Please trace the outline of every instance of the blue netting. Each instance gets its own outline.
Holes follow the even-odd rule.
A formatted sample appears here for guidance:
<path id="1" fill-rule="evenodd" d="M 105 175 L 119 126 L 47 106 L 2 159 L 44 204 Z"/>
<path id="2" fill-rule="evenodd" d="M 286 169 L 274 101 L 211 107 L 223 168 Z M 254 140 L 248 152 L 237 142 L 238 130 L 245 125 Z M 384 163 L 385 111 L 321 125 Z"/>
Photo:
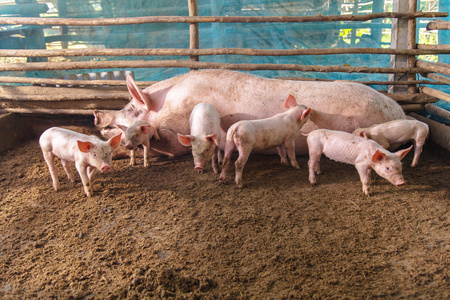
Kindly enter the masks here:
<path id="1" fill-rule="evenodd" d="M 283 23 L 203 23 L 199 25 L 200 35 L 200 48 L 245 48 L 268 49 L 292 49 L 361 47 L 390 48 L 390 19 L 379 19 L 366 22 L 334 22 L 289 24 Z M 7 35 L 14 28 L 2 26 L 0 41 L 0 48 L 82 48 L 86 47 L 109 48 L 189 48 L 189 24 L 143 24 L 135 25 L 78 27 L 74 26 L 56 26 L 43 28 L 44 42 L 32 38 L 29 29 L 38 30 L 43 29 L 38 27 L 28 27 L 18 34 Z M 84 0 L 38 0 L 40 6 L 30 11 L 29 6 L 37 4 L 35 0 L 0 0 L 21 8 L 8 12 L 10 16 L 34 16 L 38 15 L 48 17 L 91 18 L 130 17 L 154 15 L 159 16 L 188 16 L 188 0 Z M 360 14 L 388 11 L 392 10 L 392 1 L 384 0 L 365 1 L 351 0 L 302 0 L 298 1 L 268 0 L 245 1 L 241 0 L 197 0 L 199 16 L 300 16 Z M 382 67 L 389 67 L 390 55 L 361 54 L 342 55 L 310 55 L 281 57 L 237 56 L 212 56 L 200 57 L 201 61 L 236 63 L 268 63 L 283 64 Z M 342 73 L 322 73 L 287 71 L 260 71 L 251 73 L 271 77 L 286 77 L 295 76 L 345 80 L 388 80 L 388 74 Z M 188 69 L 161 69 L 160 68 L 133 69 L 137 80 L 162 80 L 188 71 Z M 90 60 L 166 60 L 170 59 L 189 60 L 189 57 L 74 57 L 57 59 L 77 61 Z M 28 76 L 59 77 L 69 73 L 100 72 L 108 70 L 72 70 L 57 72 L 29 72 Z M 0 5 L 0 13 L 5 14 L 5 6 Z M 447 8 L 449 0 L 440 0 Z M 46 5 L 47 13 L 42 13 L 42 5 Z M 445 11 L 441 5 L 440 10 Z"/>

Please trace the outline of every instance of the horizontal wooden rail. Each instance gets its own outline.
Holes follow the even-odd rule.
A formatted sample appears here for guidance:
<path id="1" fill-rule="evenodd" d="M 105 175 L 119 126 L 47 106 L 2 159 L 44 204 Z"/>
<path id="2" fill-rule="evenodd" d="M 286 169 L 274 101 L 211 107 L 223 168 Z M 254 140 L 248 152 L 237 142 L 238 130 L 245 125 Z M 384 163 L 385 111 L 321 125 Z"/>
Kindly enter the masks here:
<path id="1" fill-rule="evenodd" d="M 450 78 L 448 77 L 433 73 L 428 73 L 427 75 L 426 73 L 426 78 L 428 78 L 444 84 L 450 85 Z"/>
<path id="2" fill-rule="evenodd" d="M 427 30 L 449 30 L 450 28 L 450 22 L 448 21 L 431 21 L 433 22 L 429 22 L 426 27 Z"/>
<path id="3" fill-rule="evenodd" d="M 418 67 L 426 70 L 426 72 L 420 72 L 418 73 L 423 73 L 434 72 L 439 73 L 450 76 L 450 64 L 440 63 L 427 62 L 422 60 L 417 60 L 416 64 L 417 66 Z"/>
<path id="4" fill-rule="evenodd" d="M 31 109 L 87 109 L 94 110 L 92 109 L 105 110 L 118 110 L 123 108 L 128 102 L 128 100 L 113 100 L 103 101 L 88 99 L 84 100 L 77 100 L 55 101 L 30 101 L 4 100 L 0 101 L 0 108 L 5 110 L 22 108 Z"/>
<path id="5" fill-rule="evenodd" d="M 430 131 L 430 138 L 436 143 L 442 147 L 450 151 L 450 131 L 449 127 L 444 124 L 435 121 L 415 113 L 410 113 L 409 115 L 427 124 L 428 124 Z"/>
<path id="6" fill-rule="evenodd" d="M 391 81 L 393 80 L 385 81 L 365 81 L 353 80 L 349 80 L 349 82 L 359 83 L 367 85 L 402 85 L 421 84 L 438 85 L 442 85 L 447 84 L 439 81 L 429 80 L 424 80 L 402 81 Z M 294 77 L 277 77 L 277 79 L 291 80 L 300 81 L 335 81 L 337 80 L 328 79 L 316 78 Z M 1 79 L 2 77 L 0 77 L 0 82 L 2 82 Z M 3 77 L 3 78 L 7 78 L 8 77 Z"/>
<path id="7" fill-rule="evenodd" d="M 422 104 L 404 104 L 406 105 L 401 105 L 402 110 L 406 113 L 421 111 L 424 111 L 425 109 L 424 105 Z"/>
<path id="8" fill-rule="evenodd" d="M 180 68 L 203 69 L 222 69 L 251 71 L 260 70 L 285 70 L 309 72 L 333 72 L 356 73 L 387 73 L 391 74 L 400 73 L 425 73 L 427 70 L 420 68 L 389 68 L 367 67 L 335 66 L 320 66 L 308 65 L 286 64 L 250 64 L 246 63 L 242 64 L 234 63 L 219 63 L 175 60 L 157 61 L 132 60 L 130 61 L 98 61 L 76 62 L 44 62 L 22 63 L 0 63 L 0 71 L 27 71 L 50 70 L 64 70 L 87 69 L 120 69 L 143 68 Z"/>
<path id="9" fill-rule="evenodd" d="M 94 86 L 92 87 L 101 86 L 126 86 L 126 80 L 84 80 L 62 79 L 43 78 L 21 77 L 0 76 L 0 83 L 15 83 L 48 86 L 71 86 L 75 87 L 82 86 Z M 428 74 L 427 77 L 433 80 L 429 80 L 401 81 L 363 81 L 353 80 L 350 82 L 354 82 L 369 85 L 403 85 L 418 84 L 437 85 L 450 84 L 448 83 L 444 83 L 436 78 L 428 77 L 436 74 Z M 336 81 L 329 79 L 294 77 L 277 77 L 277 79 L 303 81 Z M 141 87 L 146 87 L 156 83 L 159 81 L 136 81 L 137 85 Z"/>
<path id="10" fill-rule="evenodd" d="M 383 93 L 387 96 L 394 100 L 400 104 L 420 104 L 433 103 L 437 101 L 438 99 L 433 96 L 430 96 L 424 93 L 404 94 L 406 93 Z"/>
<path id="11" fill-rule="evenodd" d="M 82 94 L 69 94 L 63 95 L 59 94 L 55 94 L 43 95 L 45 94 L 37 95 L 30 95 L 32 94 L 24 95 L 18 95 L 4 94 L 0 95 L 0 100 L 15 101 L 67 101 L 90 100 L 109 100 L 107 101 L 114 100 L 129 100 L 131 95 L 127 92 L 117 94 L 102 94 L 98 93 Z"/>
<path id="12" fill-rule="evenodd" d="M 450 45 L 442 44 L 437 45 L 433 45 L 417 44 L 417 48 L 420 50 L 431 50 L 433 49 L 438 50 L 450 50 Z"/>
<path id="13" fill-rule="evenodd" d="M 31 114 L 54 115 L 91 115 L 92 117 L 94 109 L 56 109 L 36 108 L 0 108 L 0 114 L 7 113 Z"/>
<path id="14" fill-rule="evenodd" d="M 73 18 L 37 18 L 15 17 L 0 17 L 0 24 L 17 25 L 56 25 L 79 26 L 104 26 L 142 24 L 151 23 L 266 23 L 270 22 L 283 23 L 323 22 L 356 21 L 366 21 L 385 18 L 403 18 L 407 19 L 418 18 L 425 18 L 448 17 L 448 13 L 444 12 L 423 12 L 405 13 L 383 12 L 363 15 L 338 15 L 324 16 L 320 15 L 314 16 L 303 16 L 299 17 L 293 16 L 216 16 L 150 16 L 122 18 L 89 19 Z"/>
<path id="15" fill-rule="evenodd" d="M 126 80 L 84 80 L 62 79 L 43 78 L 21 77 L 16 77 L 0 76 L 0 83 L 15 83 L 36 85 L 61 86 L 126 86 Z M 152 85 L 159 81 L 137 81 L 138 86 L 145 87 Z"/>
<path id="16" fill-rule="evenodd" d="M 0 49 L 0 57 L 58 57 L 63 56 L 67 57 L 82 56 L 194 56 L 236 55 L 259 56 L 287 56 L 310 55 L 326 55 L 349 54 L 366 54 L 405 55 L 450 54 L 450 47 L 447 49 L 437 49 L 433 48 L 421 49 L 395 49 L 373 48 L 344 48 L 322 49 L 274 49 L 270 50 L 264 49 L 226 48 L 196 49 L 169 48 L 165 49 L 160 48 L 156 49 L 138 49 L 134 48 L 116 49 L 57 49 L 53 50 L 33 49 L 34 50 L 26 49 Z"/>
<path id="17" fill-rule="evenodd" d="M 450 111 L 447 110 L 432 104 L 426 104 L 425 107 L 427 110 L 436 115 L 446 119 L 449 120 L 450 120 Z"/>
<path id="18" fill-rule="evenodd" d="M 422 87 L 421 89 L 422 93 L 423 93 L 436 98 L 439 99 L 443 100 L 450 103 L 450 95 L 444 92 L 428 87 Z"/>

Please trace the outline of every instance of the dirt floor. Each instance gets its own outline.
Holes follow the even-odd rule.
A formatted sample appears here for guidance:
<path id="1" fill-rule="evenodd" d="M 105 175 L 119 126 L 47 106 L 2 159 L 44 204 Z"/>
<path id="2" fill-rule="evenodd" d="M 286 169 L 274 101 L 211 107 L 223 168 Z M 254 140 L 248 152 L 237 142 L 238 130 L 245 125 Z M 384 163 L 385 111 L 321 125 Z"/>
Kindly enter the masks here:
<path id="1" fill-rule="evenodd" d="M 36 138 L 13 150 L 3 153 L 0 158 L 0 299 L 135 299 L 158 298 L 205 299 L 281 299 L 288 298 L 321 299 L 354 299 L 393 298 L 446 299 L 450 298 L 450 153 L 430 142 L 426 145 L 418 167 L 411 169 L 412 152 L 404 160 L 404 175 L 409 184 L 397 188 L 374 174 L 374 196 L 369 198 L 363 195 L 358 175 L 354 167 L 323 159 L 321 165 L 324 175 L 319 177 L 319 185 L 311 187 L 308 181 L 307 156 L 298 157 L 301 170 L 281 165 L 277 156 L 252 155 L 244 170 L 244 188 L 239 190 L 231 180 L 234 167 L 230 167 L 228 184 L 218 183 L 218 176 L 211 171 L 201 174 L 195 173 L 191 155 L 175 158 L 153 158 L 150 167 L 144 168 L 140 157 L 138 166 L 130 167 L 126 159 L 113 161 L 113 171 L 96 176 L 93 198 L 86 198 L 80 182 L 70 186 L 58 160 L 59 176 L 63 189 L 57 193 L 52 189 L 51 180 Z"/>

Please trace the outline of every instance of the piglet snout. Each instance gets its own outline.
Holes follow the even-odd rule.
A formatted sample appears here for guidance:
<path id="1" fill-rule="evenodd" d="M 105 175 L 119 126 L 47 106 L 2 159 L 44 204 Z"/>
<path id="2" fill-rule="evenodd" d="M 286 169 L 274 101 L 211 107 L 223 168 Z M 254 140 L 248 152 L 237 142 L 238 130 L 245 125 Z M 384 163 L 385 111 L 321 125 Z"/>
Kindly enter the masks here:
<path id="1" fill-rule="evenodd" d="M 196 165 L 194 168 L 197 172 L 202 173 L 204 169 L 202 166 Z"/>
<path id="2" fill-rule="evenodd" d="M 107 172 L 111 170 L 111 167 L 108 165 L 103 165 L 100 169 L 101 172 Z"/>
<path id="3" fill-rule="evenodd" d="M 135 148 L 130 144 L 126 144 L 125 147 L 127 150 L 132 150 Z"/>
<path id="4" fill-rule="evenodd" d="M 406 182 L 404 181 L 400 181 L 402 182 L 398 182 L 397 181 L 396 186 L 401 186 L 406 184 Z"/>

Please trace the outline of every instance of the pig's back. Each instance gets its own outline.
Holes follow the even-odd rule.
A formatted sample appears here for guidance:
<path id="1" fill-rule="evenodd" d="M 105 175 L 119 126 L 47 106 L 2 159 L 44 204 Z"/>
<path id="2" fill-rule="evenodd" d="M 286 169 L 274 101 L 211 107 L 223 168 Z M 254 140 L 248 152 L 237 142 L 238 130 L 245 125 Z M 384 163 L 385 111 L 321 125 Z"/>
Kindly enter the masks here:
<path id="1" fill-rule="evenodd" d="M 216 134 L 220 140 L 221 132 L 220 121 L 220 117 L 217 111 L 213 105 L 208 103 L 198 103 L 194 108 L 190 116 L 191 135 L 197 136 L 198 135 L 203 135 Z"/>
<path id="2" fill-rule="evenodd" d="M 374 146 L 372 141 L 365 140 L 365 139 L 347 132 L 322 129 L 312 132 L 311 134 L 319 135 L 323 145 L 323 153 L 329 158 L 336 161 L 353 165 L 367 157 L 368 153 L 372 152 Z"/>
<path id="3" fill-rule="evenodd" d="M 57 127 L 53 127 L 46 130 L 41 136 L 39 140 L 40 146 L 43 151 L 50 151 L 59 158 L 73 161 L 75 151 L 78 151 L 77 140 L 84 141 L 94 142 L 98 139 L 91 136 L 89 136 L 73 131 L 62 128 Z"/>

